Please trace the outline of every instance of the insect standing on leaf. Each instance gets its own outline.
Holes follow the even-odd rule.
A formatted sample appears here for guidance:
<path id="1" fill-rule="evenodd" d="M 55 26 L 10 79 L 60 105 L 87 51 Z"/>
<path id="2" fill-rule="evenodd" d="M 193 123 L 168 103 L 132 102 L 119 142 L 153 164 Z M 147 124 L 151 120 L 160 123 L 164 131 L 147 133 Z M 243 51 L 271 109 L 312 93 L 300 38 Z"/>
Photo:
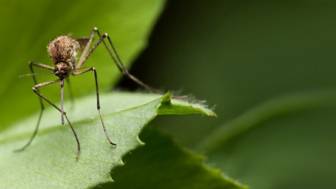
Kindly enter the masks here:
<path id="1" fill-rule="evenodd" d="M 108 134 L 101 114 L 100 107 L 98 76 L 95 67 L 83 67 L 85 62 L 100 44 L 103 44 L 117 67 L 121 73 L 141 86 L 148 90 L 153 91 L 153 89 L 132 75 L 131 75 L 122 62 L 117 52 L 111 39 L 107 33 L 101 34 L 99 30 L 95 27 L 91 32 L 89 38 L 81 38 L 77 39 L 66 35 L 58 37 L 49 43 L 47 47 L 48 52 L 55 66 L 53 66 L 30 61 L 29 66 L 35 86 L 31 87 L 33 91 L 39 98 L 41 109 L 35 129 L 29 141 L 21 148 L 15 151 L 24 151 L 32 142 L 38 132 L 44 109 L 45 109 L 44 102 L 52 106 L 61 113 L 61 121 L 63 126 L 65 122 L 67 122 L 75 138 L 77 145 L 77 154 L 76 158 L 78 161 L 81 149 L 78 136 L 65 111 L 64 110 L 64 89 L 65 79 L 67 82 L 70 76 L 78 76 L 89 72 L 93 73 L 95 83 L 97 103 L 97 108 L 102 127 L 107 140 L 113 146 L 117 146 L 110 138 Z M 39 91 L 39 89 L 53 84 L 59 84 L 61 89 L 60 91 L 61 99 L 60 107 L 52 102 Z M 56 80 L 38 83 L 34 72 L 35 67 L 49 71 L 59 78 Z M 95 34 L 98 36 L 98 40 L 94 41 Z M 81 53 L 79 58 L 77 61 L 77 54 Z"/>

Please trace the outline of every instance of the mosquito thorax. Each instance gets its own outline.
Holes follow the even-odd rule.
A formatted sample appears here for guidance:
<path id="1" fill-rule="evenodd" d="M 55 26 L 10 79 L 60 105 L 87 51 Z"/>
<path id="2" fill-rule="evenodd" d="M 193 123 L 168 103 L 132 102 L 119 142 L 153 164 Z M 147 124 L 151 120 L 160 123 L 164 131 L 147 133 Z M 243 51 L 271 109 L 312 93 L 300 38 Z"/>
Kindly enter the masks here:
<path id="1" fill-rule="evenodd" d="M 56 38 L 49 43 L 47 47 L 48 53 L 55 65 L 59 63 L 66 63 L 72 66 L 76 63 L 77 54 L 80 48 L 80 45 L 78 41 L 69 36 L 63 35 L 65 36 L 60 36 Z"/>

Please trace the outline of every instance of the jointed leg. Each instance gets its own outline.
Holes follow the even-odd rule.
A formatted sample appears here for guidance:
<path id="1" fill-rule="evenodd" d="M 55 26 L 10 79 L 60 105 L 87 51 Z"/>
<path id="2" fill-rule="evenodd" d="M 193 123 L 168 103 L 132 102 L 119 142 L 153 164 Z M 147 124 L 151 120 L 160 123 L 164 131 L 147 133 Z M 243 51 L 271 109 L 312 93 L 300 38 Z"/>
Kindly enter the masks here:
<path id="1" fill-rule="evenodd" d="M 45 86 L 61 81 L 59 80 L 54 80 L 56 81 L 42 83 L 34 86 L 33 88 L 33 92 L 42 100 L 43 100 L 52 106 L 62 114 L 65 118 L 72 131 L 76 141 L 77 145 L 77 154 L 76 158 L 77 160 L 79 159 L 80 151 L 80 144 L 78 136 L 71 123 L 68 118 L 66 114 L 66 112 L 62 111 L 62 108 L 60 108 L 44 96 L 40 93 L 38 89 Z"/>
<path id="2" fill-rule="evenodd" d="M 68 79 L 67 77 L 66 81 L 68 88 L 70 101 L 71 105 L 70 109 L 72 110 L 74 105 L 74 97 L 71 84 L 69 77 Z"/>
<path id="3" fill-rule="evenodd" d="M 154 89 L 140 80 L 130 73 L 123 63 L 118 53 L 117 52 L 115 47 L 110 36 L 106 33 L 105 32 L 102 36 L 98 29 L 96 31 L 97 35 L 101 38 L 105 35 L 111 48 L 109 48 L 104 39 L 103 43 L 104 45 L 119 70 L 122 74 L 130 79 L 139 85 L 148 90 L 153 92 L 157 92 L 159 93 L 161 92 L 155 89 Z"/>
<path id="4" fill-rule="evenodd" d="M 30 139 L 22 148 L 15 150 L 17 152 L 23 151 L 24 150 L 31 144 L 33 140 L 36 136 L 38 132 L 39 128 L 39 127 L 44 110 L 44 105 L 42 101 L 43 100 L 39 98 L 41 106 L 41 109 L 37 123 L 34 131 L 33 134 Z M 38 84 L 36 84 L 33 88 L 33 89 L 35 93 L 38 92 L 39 88 L 41 88 L 55 83 L 58 81 L 49 81 L 51 82 L 46 82 Z"/>
<path id="5" fill-rule="evenodd" d="M 32 74 L 32 78 L 35 86 L 36 84 L 37 86 L 38 81 L 37 83 L 37 79 L 35 75 L 34 67 L 47 70 L 52 71 L 54 70 L 54 67 L 44 64 L 38 63 L 31 61 L 30 63 L 29 61 L 29 66 L 31 74 Z M 39 99 L 41 106 L 42 111 L 44 108 L 44 107 L 43 103 L 41 99 Z"/>
<path id="6" fill-rule="evenodd" d="M 76 64 L 76 68 L 78 68 L 78 70 L 87 59 L 90 53 L 91 49 L 91 44 L 92 44 L 95 32 L 95 27 L 91 32 L 87 43 L 86 44 L 86 45 L 82 53 L 77 65 Z"/>
<path id="7" fill-rule="evenodd" d="M 33 67 L 35 67 L 51 71 L 54 71 L 54 67 L 49 65 L 35 62 L 31 61 L 30 63 L 29 61 L 29 67 L 31 71 L 32 75 L 33 74 L 35 73 Z"/>
<path id="8" fill-rule="evenodd" d="M 160 93 L 160 91 L 152 88 L 130 73 L 124 65 L 122 61 L 115 48 L 111 39 L 107 33 L 101 34 L 97 28 L 94 28 L 90 35 L 90 38 L 86 48 L 85 49 L 82 54 L 80 60 L 77 65 L 78 70 L 85 62 L 92 53 L 99 45 L 99 44 L 103 43 L 106 49 L 117 67 L 122 74 L 144 88 L 150 91 Z M 89 45 L 91 45 L 94 35 L 93 37 L 93 32 L 95 32 L 99 37 L 99 39 L 95 44 L 90 50 L 87 50 Z M 110 47 L 107 45 L 105 39 L 107 39 L 110 46 Z"/>
<path id="9" fill-rule="evenodd" d="M 62 80 L 60 81 L 61 91 L 61 122 L 63 126 L 64 124 L 64 80 Z"/>
<path id="10" fill-rule="evenodd" d="M 117 144 L 113 143 L 108 134 L 106 129 L 105 124 L 102 117 L 100 109 L 100 104 L 99 89 L 98 78 L 96 70 L 94 67 L 90 67 L 92 68 L 83 68 L 85 69 L 75 71 L 73 74 L 76 76 L 89 72 L 93 72 L 95 81 L 96 94 L 97 102 L 97 109 L 100 119 L 103 129 L 105 135 L 109 143 L 114 146 Z"/>
<path id="11" fill-rule="evenodd" d="M 22 147 L 14 151 L 16 152 L 20 152 L 25 150 L 32 142 L 36 136 L 38 132 L 41 120 L 43 115 L 44 109 L 44 105 L 41 99 L 39 97 L 40 107 L 41 107 L 39 116 L 33 133 L 28 142 Z M 32 75 L 32 80 L 33 78 L 34 85 L 37 85 L 37 80 L 35 75 L 34 68 L 35 67 L 52 71 L 54 68 L 48 65 L 43 64 L 39 63 L 31 62 L 29 64 L 30 71 Z"/>

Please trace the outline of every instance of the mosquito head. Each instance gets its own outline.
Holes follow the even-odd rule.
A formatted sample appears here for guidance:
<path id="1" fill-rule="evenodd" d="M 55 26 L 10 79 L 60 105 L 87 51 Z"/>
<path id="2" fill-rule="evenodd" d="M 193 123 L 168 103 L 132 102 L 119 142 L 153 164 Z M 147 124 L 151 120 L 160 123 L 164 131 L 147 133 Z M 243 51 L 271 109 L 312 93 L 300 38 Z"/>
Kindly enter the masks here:
<path id="1" fill-rule="evenodd" d="M 75 65 L 76 61 L 77 52 L 79 51 L 80 47 L 80 45 L 78 41 L 69 36 L 60 36 L 55 39 L 49 43 L 47 47 L 49 55 L 55 64 L 62 62 L 69 63 L 67 64 Z"/>
<path id="2" fill-rule="evenodd" d="M 63 62 L 59 62 L 55 64 L 54 74 L 60 78 L 61 80 L 67 78 L 69 75 L 72 69 L 70 65 L 67 63 Z"/>

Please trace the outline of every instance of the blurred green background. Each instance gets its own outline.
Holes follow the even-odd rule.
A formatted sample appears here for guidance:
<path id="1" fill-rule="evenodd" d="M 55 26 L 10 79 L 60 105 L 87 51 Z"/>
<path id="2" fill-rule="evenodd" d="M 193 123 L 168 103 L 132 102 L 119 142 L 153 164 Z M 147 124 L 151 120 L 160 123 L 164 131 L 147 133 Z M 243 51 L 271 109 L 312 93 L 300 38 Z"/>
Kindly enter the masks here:
<path id="1" fill-rule="evenodd" d="M 336 85 L 335 71 L 336 13 L 336 2 L 330 1 L 295 0 L 291 1 L 235 1 L 231 0 L 219 1 L 195 1 L 191 2 L 173 0 L 168 2 L 166 9 L 156 26 L 147 49 L 137 60 L 131 71 L 147 82 L 164 89 L 183 90 L 182 94 L 191 94 L 200 99 L 206 99 L 210 105 L 215 105 L 218 118 L 210 121 L 205 118 L 192 117 L 175 119 L 171 118 L 160 118 L 153 123 L 174 136 L 177 141 L 198 150 L 198 144 L 220 130 L 219 125 L 229 127 L 232 119 L 240 119 L 241 115 L 271 100 L 284 96 L 301 95 L 294 103 L 305 97 L 316 93 L 311 99 L 303 103 L 301 108 L 275 113 L 254 125 L 252 129 L 233 138 L 229 143 L 217 144 L 215 149 L 208 153 L 209 157 L 208 162 L 219 167 L 229 175 L 239 179 L 253 188 L 333 188 L 336 175 L 335 153 L 336 141 L 336 111 L 333 99 L 319 93 L 335 96 L 334 90 Z M 278 102 L 279 109 L 287 103 Z M 121 85 L 126 86 L 129 82 L 123 81 Z M 312 101 L 324 101 L 317 105 Z"/>

